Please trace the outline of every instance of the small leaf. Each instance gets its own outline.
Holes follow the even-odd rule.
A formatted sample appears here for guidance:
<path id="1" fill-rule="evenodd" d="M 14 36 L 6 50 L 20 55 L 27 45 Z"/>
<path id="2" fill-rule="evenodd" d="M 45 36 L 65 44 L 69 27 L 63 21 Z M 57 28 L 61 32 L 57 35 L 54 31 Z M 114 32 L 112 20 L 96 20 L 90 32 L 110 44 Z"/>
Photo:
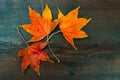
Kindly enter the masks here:
<path id="1" fill-rule="evenodd" d="M 43 61 L 48 61 L 53 63 L 53 61 L 49 59 L 48 55 L 47 54 L 44 50 L 41 50 L 48 44 L 44 42 L 37 42 L 39 43 L 35 43 L 30 46 L 28 46 L 28 47 L 23 49 L 18 52 L 18 56 L 22 56 L 23 58 L 22 57 L 22 62 L 21 67 L 23 72 L 27 69 L 29 65 L 37 72 L 40 77 L 40 73 L 39 70 L 40 72 L 39 66 L 40 68 L 40 62 Z"/>

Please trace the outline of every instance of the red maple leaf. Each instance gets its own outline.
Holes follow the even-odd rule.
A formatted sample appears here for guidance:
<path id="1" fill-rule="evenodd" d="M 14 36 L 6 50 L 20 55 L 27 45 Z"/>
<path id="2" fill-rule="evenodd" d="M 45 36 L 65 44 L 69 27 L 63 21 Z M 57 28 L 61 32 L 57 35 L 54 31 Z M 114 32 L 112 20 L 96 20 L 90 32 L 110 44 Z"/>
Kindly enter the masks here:
<path id="1" fill-rule="evenodd" d="M 41 50 L 48 44 L 44 42 L 38 42 L 36 43 L 35 43 L 30 46 L 28 46 L 28 47 L 23 49 L 18 52 L 18 56 L 22 56 L 23 58 L 22 57 L 22 62 L 21 67 L 23 72 L 26 70 L 29 65 L 37 72 L 40 77 L 40 71 L 39 73 L 40 69 L 39 71 L 40 63 L 40 61 L 47 61 L 52 62 L 54 61 L 50 60 L 47 54 L 44 50 Z"/>

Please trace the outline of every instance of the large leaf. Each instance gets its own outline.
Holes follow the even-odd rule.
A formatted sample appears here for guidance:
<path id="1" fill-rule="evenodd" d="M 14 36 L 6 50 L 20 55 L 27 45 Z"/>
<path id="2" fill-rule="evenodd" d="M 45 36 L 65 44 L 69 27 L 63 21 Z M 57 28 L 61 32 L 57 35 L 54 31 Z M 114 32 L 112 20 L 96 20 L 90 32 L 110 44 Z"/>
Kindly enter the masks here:
<path id="1" fill-rule="evenodd" d="M 54 30 L 58 23 L 58 19 L 52 21 L 52 14 L 50 9 L 46 3 L 46 6 L 44 10 L 43 11 L 42 16 L 36 11 L 29 7 L 29 13 L 31 24 L 27 24 L 21 25 L 23 29 L 32 35 L 34 36 L 28 41 L 30 42 L 34 42 L 38 41 L 42 39 L 46 36 L 51 32 Z"/>
<path id="2" fill-rule="evenodd" d="M 65 16 L 64 15 L 60 10 L 58 10 L 59 14 L 58 12 L 58 19 L 60 19 L 60 23 L 59 26 L 63 34 L 63 35 L 68 42 L 76 49 L 77 49 L 74 44 L 73 38 L 85 38 L 89 36 L 82 30 L 81 29 L 92 19 L 90 18 L 91 19 L 82 18 L 78 18 L 78 11 L 80 7 L 77 7 L 77 8 L 71 11 Z"/>

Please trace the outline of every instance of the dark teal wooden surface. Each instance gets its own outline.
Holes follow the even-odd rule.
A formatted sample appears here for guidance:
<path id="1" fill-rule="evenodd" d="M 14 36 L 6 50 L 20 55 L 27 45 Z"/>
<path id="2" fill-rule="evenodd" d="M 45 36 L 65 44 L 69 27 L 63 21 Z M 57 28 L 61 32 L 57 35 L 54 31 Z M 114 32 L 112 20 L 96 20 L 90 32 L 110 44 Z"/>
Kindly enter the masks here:
<path id="1" fill-rule="evenodd" d="M 120 80 L 120 0 L 66 0 L 44 0 L 41 2 L 42 0 L 0 0 L 0 62 L 0 80 Z M 92 19 L 92 21 L 83 29 L 88 33 L 89 37 L 85 39 L 78 39 L 74 41 L 79 49 L 80 50 L 76 51 L 67 43 L 66 42 L 61 35 L 57 35 L 51 40 L 57 42 L 53 45 L 53 49 L 57 56 L 61 59 L 61 64 L 56 64 L 58 63 L 53 64 L 46 62 L 42 62 L 41 67 L 41 78 L 37 77 L 36 73 L 30 68 L 26 71 L 24 75 L 22 74 L 20 66 L 21 59 L 16 56 L 19 49 L 25 47 L 24 43 L 23 42 L 17 33 L 16 28 L 18 25 L 23 24 L 30 23 L 28 12 L 28 6 L 30 6 L 36 10 L 41 13 L 46 3 L 49 5 L 52 10 L 54 19 L 57 18 L 57 7 L 59 7 L 64 14 L 66 14 L 71 10 L 75 8 L 80 5 L 81 7 L 79 11 L 79 17 L 93 18 Z M 26 39 L 30 38 L 29 34 L 23 32 Z M 48 49 L 45 50 L 49 53 L 50 53 Z M 62 42 L 61 44 L 58 42 Z"/>

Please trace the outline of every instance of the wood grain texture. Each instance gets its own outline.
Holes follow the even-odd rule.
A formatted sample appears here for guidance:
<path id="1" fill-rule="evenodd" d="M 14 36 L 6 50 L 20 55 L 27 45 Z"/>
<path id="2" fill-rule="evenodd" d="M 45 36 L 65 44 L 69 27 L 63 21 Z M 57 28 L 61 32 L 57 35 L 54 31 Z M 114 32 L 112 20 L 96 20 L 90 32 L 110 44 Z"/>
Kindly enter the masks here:
<path id="1" fill-rule="evenodd" d="M 0 80 L 120 80 L 120 0 L 70 0 L 18 0 L 0 0 L 0 62 Z M 52 10 L 54 19 L 57 18 L 57 7 L 59 7 L 64 14 L 66 14 L 71 10 L 75 8 L 80 5 L 81 7 L 79 11 L 79 17 L 93 18 L 92 19 L 92 21 L 83 29 L 88 33 L 89 37 L 85 39 L 76 39 L 75 42 L 76 46 L 80 49 L 77 51 L 75 51 L 70 44 L 66 43 L 66 42 L 61 35 L 62 34 L 54 36 L 51 41 L 56 42 L 52 46 L 53 49 L 57 56 L 61 59 L 61 63 L 59 65 L 58 63 L 52 64 L 48 62 L 42 62 L 41 67 L 41 77 L 39 78 L 34 71 L 30 68 L 26 71 L 24 75 L 22 74 L 20 66 L 21 58 L 18 58 L 17 55 L 18 50 L 26 46 L 24 44 L 23 42 L 17 33 L 16 28 L 18 25 L 23 24 L 30 23 L 28 12 L 28 6 L 30 6 L 36 10 L 41 13 L 43 8 L 44 8 L 46 3 L 49 5 Z M 31 36 L 27 33 L 23 31 L 22 31 L 27 41 Z M 53 60 L 55 60 L 51 55 L 48 49 L 45 49 L 49 54 Z"/>

